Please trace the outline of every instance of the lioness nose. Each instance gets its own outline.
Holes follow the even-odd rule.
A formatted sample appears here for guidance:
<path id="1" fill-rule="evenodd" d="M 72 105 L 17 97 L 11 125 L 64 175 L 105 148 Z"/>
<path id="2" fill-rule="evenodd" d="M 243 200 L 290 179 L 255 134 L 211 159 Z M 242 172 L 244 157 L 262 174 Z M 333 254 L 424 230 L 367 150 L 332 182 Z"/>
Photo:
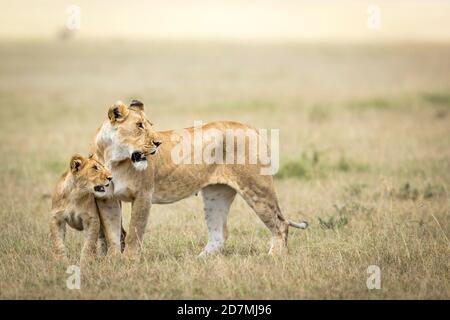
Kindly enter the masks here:
<path id="1" fill-rule="evenodd" d="M 152 141 L 155 146 L 158 147 L 162 144 L 162 141 L 158 140 L 154 140 Z"/>

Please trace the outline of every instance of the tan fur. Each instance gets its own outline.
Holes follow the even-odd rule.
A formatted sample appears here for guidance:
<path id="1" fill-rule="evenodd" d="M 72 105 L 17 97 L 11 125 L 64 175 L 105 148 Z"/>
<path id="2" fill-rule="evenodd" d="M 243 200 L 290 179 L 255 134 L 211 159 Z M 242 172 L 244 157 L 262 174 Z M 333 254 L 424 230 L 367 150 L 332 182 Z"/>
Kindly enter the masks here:
<path id="1" fill-rule="evenodd" d="M 217 229 L 221 232 L 226 233 L 226 216 L 236 193 L 240 194 L 272 233 L 272 242 L 270 253 L 282 252 L 286 250 L 289 221 L 284 218 L 280 210 L 274 188 L 272 176 L 260 175 L 261 164 L 197 164 L 175 164 L 171 158 L 171 151 L 184 137 L 174 131 L 155 132 L 150 124 L 145 127 L 146 135 L 138 134 L 133 138 L 137 122 L 148 122 L 142 109 L 128 108 L 127 115 L 120 123 L 110 120 L 105 122 L 96 136 L 95 151 L 99 157 L 109 164 L 114 177 L 115 187 L 113 202 L 118 200 L 132 202 L 132 210 L 130 226 L 126 241 L 125 254 L 132 255 L 139 252 L 148 220 L 149 212 L 152 203 L 161 204 L 172 203 L 197 193 L 202 190 L 205 203 L 205 213 L 208 224 L 208 217 L 215 219 L 211 224 L 213 231 Z M 162 142 L 157 153 L 148 158 L 148 168 L 144 171 L 136 171 L 129 157 L 112 161 L 113 147 L 115 142 L 108 139 L 105 135 L 112 125 L 116 141 L 128 141 L 134 150 L 147 150 L 154 140 L 158 140 Z M 252 129 L 244 124 L 228 121 L 222 121 L 205 124 L 201 129 L 206 130 L 212 128 L 217 129 L 220 134 L 225 135 L 225 129 Z M 214 253 L 220 249 L 224 239 L 219 239 L 216 246 L 209 250 L 207 246 L 202 254 Z M 213 215 L 216 207 L 221 216 L 219 220 Z M 186 128 L 187 132 L 192 136 L 195 128 Z M 107 214 L 101 207 L 99 212 L 103 215 Z M 224 158 L 227 152 L 224 145 Z"/>
<path id="2" fill-rule="evenodd" d="M 52 217 L 50 223 L 51 238 L 56 259 L 66 260 L 65 245 L 64 246 L 65 228 L 66 224 L 79 231 L 84 231 L 85 237 L 85 242 L 81 254 L 81 262 L 85 261 L 96 253 L 96 246 L 101 224 L 95 198 L 112 196 L 112 176 L 109 170 L 104 166 L 93 156 L 86 158 L 75 154 L 70 161 L 70 169 L 62 175 L 53 191 L 52 198 Z M 103 186 L 104 192 L 97 191 L 93 188 Z"/>

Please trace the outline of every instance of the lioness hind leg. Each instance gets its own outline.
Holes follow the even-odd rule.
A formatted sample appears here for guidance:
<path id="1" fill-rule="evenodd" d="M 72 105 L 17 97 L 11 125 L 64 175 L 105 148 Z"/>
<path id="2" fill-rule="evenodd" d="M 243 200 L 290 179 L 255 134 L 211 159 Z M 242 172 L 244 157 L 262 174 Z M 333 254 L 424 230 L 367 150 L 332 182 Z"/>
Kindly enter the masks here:
<path id="1" fill-rule="evenodd" d="M 232 188 L 226 185 L 220 184 L 208 186 L 202 189 L 202 194 L 204 205 L 205 218 L 208 230 L 208 241 L 200 256 L 210 255 L 219 252 L 223 247 L 226 236 L 226 223 L 229 210 L 237 192 Z"/>
<path id="2" fill-rule="evenodd" d="M 273 178 L 270 176 L 258 176 L 257 179 L 248 179 L 245 187 L 241 188 L 240 193 L 244 199 L 255 212 L 272 234 L 272 239 L 269 254 L 277 254 L 287 252 L 287 244 L 289 223 L 283 216 L 279 207 L 273 184 Z"/>

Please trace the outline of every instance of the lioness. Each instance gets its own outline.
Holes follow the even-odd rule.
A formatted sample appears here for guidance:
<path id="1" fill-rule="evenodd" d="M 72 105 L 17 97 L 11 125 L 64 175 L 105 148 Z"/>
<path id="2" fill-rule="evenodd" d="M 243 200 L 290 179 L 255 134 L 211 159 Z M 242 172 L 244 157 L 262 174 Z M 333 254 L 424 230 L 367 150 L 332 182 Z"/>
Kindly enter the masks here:
<path id="1" fill-rule="evenodd" d="M 172 158 L 172 149 L 184 142 L 193 145 L 195 138 L 187 140 L 186 135 L 193 137 L 195 129 L 215 129 L 216 134 L 225 140 L 225 130 L 230 129 L 255 130 L 241 123 L 227 121 L 207 123 L 200 128 L 185 128 L 183 134 L 173 131 L 155 132 L 144 112 L 144 106 L 142 102 L 133 99 L 129 107 L 119 101 L 108 110 L 108 117 L 99 130 L 94 141 L 94 152 L 111 169 L 114 179 L 114 199 L 101 200 L 97 201 L 107 237 L 118 252 L 120 245 L 120 201 L 132 202 L 131 220 L 126 242 L 124 255 L 135 256 L 139 251 L 148 219 L 151 204 L 166 204 L 178 201 L 201 191 L 204 202 L 205 217 L 208 230 L 208 241 L 200 256 L 217 253 L 224 245 L 227 215 L 236 193 L 240 194 L 272 233 L 272 240 L 269 253 L 283 252 L 287 245 L 288 228 L 291 226 L 303 229 L 307 227 L 307 222 L 295 223 L 288 220 L 281 213 L 274 188 L 273 176 L 260 174 L 261 163 L 251 164 L 247 161 L 243 164 L 200 163 L 196 164 L 175 163 Z M 202 149 L 206 148 L 207 138 L 200 142 Z M 223 144 L 223 157 L 230 151 Z M 150 153 L 155 155 L 148 160 Z"/>
<path id="2" fill-rule="evenodd" d="M 62 260 L 67 260 L 64 246 L 65 230 L 66 223 L 73 228 L 80 231 L 84 231 L 85 235 L 85 242 L 81 254 L 81 261 L 84 261 L 96 252 L 96 247 L 100 232 L 101 224 L 95 198 L 99 198 L 112 197 L 113 193 L 111 180 L 112 176 L 109 170 L 92 156 L 85 158 L 79 155 L 74 155 L 70 161 L 70 169 L 62 175 L 53 191 L 52 198 L 52 217 L 50 223 L 51 238 L 53 245 L 56 258 Z"/>

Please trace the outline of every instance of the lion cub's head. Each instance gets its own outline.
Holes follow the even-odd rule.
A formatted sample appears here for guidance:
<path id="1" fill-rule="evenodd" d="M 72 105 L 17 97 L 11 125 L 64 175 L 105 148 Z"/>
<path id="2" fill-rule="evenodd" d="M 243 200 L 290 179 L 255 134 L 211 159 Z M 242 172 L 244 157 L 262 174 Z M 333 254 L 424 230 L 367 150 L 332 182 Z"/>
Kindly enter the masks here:
<path id="1" fill-rule="evenodd" d="M 103 198 L 108 196 L 112 196 L 113 192 L 112 187 L 112 176 L 110 171 L 92 155 L 87 158 L 80 155 L 74 155 L 70 161 L 70 171 L 73 176 L 74 182 L 77 187 L 81 192 L 92 193 L 98 198 Z"/>
<path id="2" fill-rule="evenodd" d="M 133 99 L 129 107 L 124 104 L 120 101 L 116 102 L 108 111 L 108 116 L 112 130 L 108 134 L 108 139 L 112 145 L 114 159 L 123 160 L 129 157 L 134 167 L 138 170 L 145 170 L 147 167 L 147 157 L 156 153 L 161 143 L 156 137 L 156 131 L 153 131 L 152 124 L 147 118 L 144 112 L 144 106 L 142 102 Z"/>

